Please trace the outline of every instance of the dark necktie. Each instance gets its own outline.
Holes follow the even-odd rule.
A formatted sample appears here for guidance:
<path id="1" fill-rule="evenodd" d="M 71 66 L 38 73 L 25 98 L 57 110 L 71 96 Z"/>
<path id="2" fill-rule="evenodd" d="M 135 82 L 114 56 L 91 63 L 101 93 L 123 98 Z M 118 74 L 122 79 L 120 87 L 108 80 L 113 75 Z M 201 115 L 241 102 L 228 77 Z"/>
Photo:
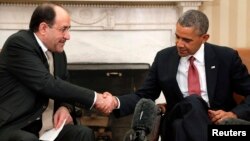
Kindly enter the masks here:
<path id="1" fill-rule="evenodd" d="M 199 76 L 198 71 L 195 65 L 194 66 L 194 61 L 195 59 L 192 55 L 189 59 L 190 65 L 188 71 L 188 91 L 190 95 L 193 94 L 195 94 L 200 95 L 201 91 L 200 92 L 200 87 Z"/>

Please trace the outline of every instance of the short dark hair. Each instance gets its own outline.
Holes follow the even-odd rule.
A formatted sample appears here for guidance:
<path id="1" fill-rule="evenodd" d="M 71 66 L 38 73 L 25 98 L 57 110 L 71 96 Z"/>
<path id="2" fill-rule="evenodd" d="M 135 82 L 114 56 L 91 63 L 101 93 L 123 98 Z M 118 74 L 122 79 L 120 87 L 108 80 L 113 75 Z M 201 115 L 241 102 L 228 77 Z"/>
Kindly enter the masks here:
<path id="1" fill-rule="evenodd" d="M 34 11 L 31 17 L 30 23 L 29 25 L 29 29 L 34 32 L 37 32 L 39 27 L 40 23 L 44 22 L 48 24 L 50 26 L 52 26 L 54 23 L 55 18 L 56 14 L 54 9 L 55 5 L 56 4 L 46 3 L 44 4 L 43 4 L 37 7 Z"/>
<path id="2" fill-rule="evenodd" d="M 198 10 L 189 10 L 185 12 L 184 11 L 183 15 L 181 15 L 177 22 L 179 24 L 182 26 L 187 27 L 193 27 L 197 30 L 197 34 L 202 35 L 207 33 L 209 25 L 209 21 L 206 15 L 202 12 Z"/>

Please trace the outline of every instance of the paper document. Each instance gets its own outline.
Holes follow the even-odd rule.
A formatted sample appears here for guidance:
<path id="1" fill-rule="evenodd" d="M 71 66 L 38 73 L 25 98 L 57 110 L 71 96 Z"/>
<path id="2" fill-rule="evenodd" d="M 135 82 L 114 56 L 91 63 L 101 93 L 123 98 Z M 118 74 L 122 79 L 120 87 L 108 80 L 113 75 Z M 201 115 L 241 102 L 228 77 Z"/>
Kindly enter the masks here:
<path id="1" fill-rule="evenodd" d="M 42 135 L 41 136 L 39 139 L 39 140 L 48 141 L 54 141 L 55 139 L 63 128 L 65 124 L 66 120 L 66 118 L 60 128 L 57 129 L 53 128 L 47 131 Z"/>

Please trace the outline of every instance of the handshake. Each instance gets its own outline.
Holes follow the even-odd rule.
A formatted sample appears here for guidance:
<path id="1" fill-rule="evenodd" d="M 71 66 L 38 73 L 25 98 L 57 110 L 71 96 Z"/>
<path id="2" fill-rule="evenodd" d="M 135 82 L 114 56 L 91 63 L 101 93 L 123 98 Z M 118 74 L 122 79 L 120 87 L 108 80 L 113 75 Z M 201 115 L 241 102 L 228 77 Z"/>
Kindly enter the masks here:
<path id="1" fill-rule="evenodd" d="M 117 108 L 118 104 L 117 98 L 113 96 L 113 95 L 108 92 L 105 92 L 102 94 L 97 93 L 97 98 L 95 103 L 94 108 L 103 113 L 107 115 L 109 115 L 113 110 L 113 109 Z"/>

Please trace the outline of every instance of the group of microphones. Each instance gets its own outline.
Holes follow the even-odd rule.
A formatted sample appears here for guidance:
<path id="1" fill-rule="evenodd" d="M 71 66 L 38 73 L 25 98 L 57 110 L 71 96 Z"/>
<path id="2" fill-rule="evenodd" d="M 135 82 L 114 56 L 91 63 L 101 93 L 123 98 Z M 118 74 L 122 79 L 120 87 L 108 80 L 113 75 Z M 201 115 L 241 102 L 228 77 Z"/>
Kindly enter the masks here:
<path id="1" fill-rule="evenodd" d="M 148 141 L 147 136 L 151 131 L 153 127 L 154 121 L 156 117 L 158 112 L 158 108 L 157 107 L 153 101 L 149 99 L 142 98 L 136 105 L 132 121 L 131 128 L 126 134 L 124 137 L 124 141 Z"/>

